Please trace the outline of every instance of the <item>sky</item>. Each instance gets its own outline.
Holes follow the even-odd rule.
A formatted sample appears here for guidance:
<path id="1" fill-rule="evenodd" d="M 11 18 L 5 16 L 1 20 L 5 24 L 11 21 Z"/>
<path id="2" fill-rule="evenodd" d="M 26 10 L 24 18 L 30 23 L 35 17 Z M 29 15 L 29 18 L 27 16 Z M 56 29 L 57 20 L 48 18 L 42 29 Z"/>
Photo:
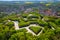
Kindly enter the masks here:
<path id="1" fill-rule="evenodd" d="M 0 0 L 1 1 L 41 1 L 41 0 Z M 46 1 L 47 0 L 43 0 L 42 1 Z"/>
<path id="2" fill-rule="evenodd" d="M 0 0 L 1 1 L 55 1 L 53 0 Z M 56 1 L 60 1 L 60 0 L 54 0 Z"/>

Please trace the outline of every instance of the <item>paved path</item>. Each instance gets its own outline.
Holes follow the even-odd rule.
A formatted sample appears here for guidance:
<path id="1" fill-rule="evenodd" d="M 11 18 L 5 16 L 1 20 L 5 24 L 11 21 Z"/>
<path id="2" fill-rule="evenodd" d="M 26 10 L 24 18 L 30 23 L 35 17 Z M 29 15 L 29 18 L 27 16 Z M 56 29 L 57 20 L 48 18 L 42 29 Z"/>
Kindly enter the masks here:
<path id="1" fill-rule="evenodd" d="M 26 30 L 34 35 L 36 35 L 33 31 L 29 29 L 29 27 L 34 26 L 39 26 L 35 24 L 32 24 L 26 27 L 20 28 L 19 29 L 18 22 L 19 21 L 12 21 L 14 22 L 15 30 L 17 30 L 25 28 Z M 37 36 L 41 34 L 43 30 L 41 30 L 41 31 Z"/>
<path id="2" fill-rule="evenodd" d="M 56 30 L 54 29 L 56 28 L 52 27 L 53 30 Z"/>
<path id="3" fill-rule="evenodd" d="M 37 37 L 38 36 L 43 32 L 44 28 L 42 27 L 41 26 L 42 30 L 38 33 Z"/>
<path id="4" fill-rule="evenodd" d="M 19 30 L 18 21 L 11 21 L 14 23 L 15 29 L 15 30 Z"/>
<path id="5" fill-rule="evenodd" d="M 29 31 L 27 32 L 34 34 L 32 35 L 36 35 L 33 31 L 29 29 L 29 27 L 24 28 Z"/>
<path id="6" fill-rule="evenodd" d="M 19 28 L 18 23 L 18 21 L 12 21 L 14 24 L 15 30 L 17 30 L 25 28 L 27 31 L 28 32 L 32 33 L 34 35 L 38 36 L 43 32 L 44 28 L 42 27 L 41 26 L 42 30 L 36 35 L 31 29 L 30 31 L 29 27 L 34 26 L 36 27 L 40 25 L 34 24 L 30 24 L 29 26 L 25 27 Z M 51 28 L 54 30 L 55 30 L 53 27 Z M 9 22 L 11 21 L 9 20 L 8 20 Z M 42 18 L 42 20 L 43 20 L 43 19 Z"/>

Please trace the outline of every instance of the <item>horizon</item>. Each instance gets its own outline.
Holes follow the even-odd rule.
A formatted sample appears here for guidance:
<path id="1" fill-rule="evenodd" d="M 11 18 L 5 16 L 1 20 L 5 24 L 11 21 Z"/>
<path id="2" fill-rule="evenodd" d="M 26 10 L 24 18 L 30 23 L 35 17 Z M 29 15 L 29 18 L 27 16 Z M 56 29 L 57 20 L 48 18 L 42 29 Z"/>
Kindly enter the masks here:
<path id="1" fill-rule="evenodd" d="M 48 2 L 53 1 L 51 2 L 56 1 L 60 1 L 60 0 L 0 0 L 1 1 L 50 1 Z"/>

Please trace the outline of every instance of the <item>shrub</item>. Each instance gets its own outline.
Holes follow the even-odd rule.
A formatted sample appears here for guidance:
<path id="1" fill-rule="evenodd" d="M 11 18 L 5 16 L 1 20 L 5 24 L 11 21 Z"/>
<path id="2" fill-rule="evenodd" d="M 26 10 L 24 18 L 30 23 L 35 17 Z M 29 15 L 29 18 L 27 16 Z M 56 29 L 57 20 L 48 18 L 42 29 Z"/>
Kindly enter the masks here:
<path id="1" fill-rule="evenodd" d="M 41 30 L 43 28 L 31 26 L 30 28 L 34 33 L 38 34 Z"/>
<path id="2" fill-rule="evenodd" d="M 14 23 L 12 22 L 8 22 L 4 25 L 9 26 L 9 28 L 13 27 L 14 25 Z"/>
<path id="3" fill-rule="evenodd" d="M 30 23 L 28 22 L 20 22 L 19 25 L 20 29 L 22 27 L 26 27 L 30 25 Z"/>

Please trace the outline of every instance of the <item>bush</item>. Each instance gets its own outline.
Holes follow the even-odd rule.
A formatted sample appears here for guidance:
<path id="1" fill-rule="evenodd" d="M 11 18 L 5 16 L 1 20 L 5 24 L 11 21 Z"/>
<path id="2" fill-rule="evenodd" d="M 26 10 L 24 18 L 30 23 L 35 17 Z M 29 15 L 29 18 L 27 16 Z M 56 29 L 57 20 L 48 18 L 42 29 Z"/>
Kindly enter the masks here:
<path id="1" fill-rule="evenodd" d="M 38 34 L 42 29 L 43 28 L 31 26 L 29 29 L 31 29 L 34 33 Z"/>
<path id="2" fill-rule="evenodd" d="M 55 23 L 51 22 L 49 22 L 50 26 L 56 28 L 58 27 Z"/>
<path id="3" fill-rule="evenodd" d="M 48 26 L 48 23 L 44 21 L 40 20 L 38 23 L 40 24 L 38 25 L 45 27 L 43 26 Z"/>
<path id="4" fill-rule="evenodd" d="M 60 25 L 60 19 L 58 19 L 54 22 L 58 25 Z"/>
<path id="5" fill-rule="evenodd" d="M 4 25 L 9 26 L 9 28 L 11 28 L 15 25 L 14 24 L 13 22 L 8 22 Z"/>
<path id="6" fill-rule="evenodd" d="M 30 25 L 30 23 L 28 22 L 20 22 L 19 25 L 20 29 L 22 27 L 26 27 Z"/>

